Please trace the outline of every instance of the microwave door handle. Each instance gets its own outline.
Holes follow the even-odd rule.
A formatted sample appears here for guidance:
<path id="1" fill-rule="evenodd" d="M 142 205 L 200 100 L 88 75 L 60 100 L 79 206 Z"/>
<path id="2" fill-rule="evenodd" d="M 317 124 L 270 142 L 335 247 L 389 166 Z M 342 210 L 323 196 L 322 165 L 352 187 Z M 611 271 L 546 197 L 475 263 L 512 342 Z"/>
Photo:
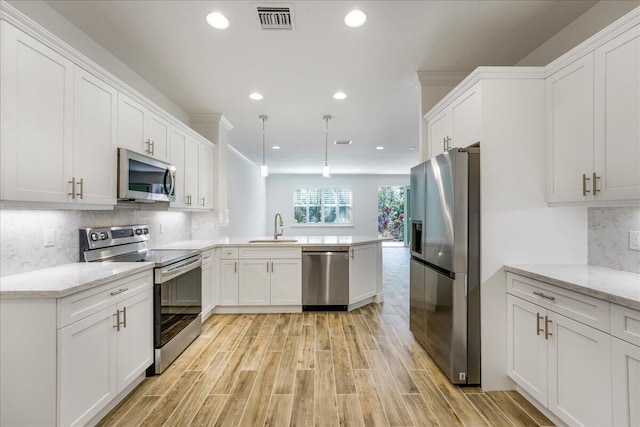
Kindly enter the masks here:
<path id="1" fill-rule="evenodd" d="M 165 173 L 164 181 L 165 191 L 168 196 L 170 196 L 173 192 L 175 184 L 175 180 L 174 175 L 171 171 L 170 169 L 167 169 Z M 169 187 L 167 185 L 167 177 L 168 175 L 171 179 L 171 183 Z"/>

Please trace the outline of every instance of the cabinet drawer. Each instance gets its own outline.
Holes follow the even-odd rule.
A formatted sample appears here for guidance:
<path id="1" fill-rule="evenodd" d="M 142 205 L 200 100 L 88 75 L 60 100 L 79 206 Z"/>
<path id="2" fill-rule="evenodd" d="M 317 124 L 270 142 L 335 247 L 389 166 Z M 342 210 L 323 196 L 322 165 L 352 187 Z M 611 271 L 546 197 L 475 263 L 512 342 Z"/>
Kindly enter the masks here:
<path id="1" fill-rule="evenodd" d="M 610 329 L 610 304 L 604 301 L 564 289 L 542 282 L 507 272 L 507 292 L 536 304 L 607 333 Z"/>
<path id="2" fill-rule="evenodd" d="M 301 247 L 296 247 L 242 247 L 239 251 L 239 259 L 255 259 L 259 258 L 266 259 L 277 259 L 281 258 L 292 259 L 301 259 Z"/>
<path id="3" fill-rule="evenodd" d="M 223 247 L 222 249 L 221 247 L 220 258 L 223 259 L 237 259 L 238 257 L 238 248 L 236 247 Z"/>
<path id="4" fill-rule="evenodd" d="M 617 305 L 618 304 L 611 304 L 610 323 L 611 321 L 611 334 L 623 340 L 635 345 L 640 346 L 640 311 Z"/>
<path id="5" fill-rule="evenodd" d="M 100 286 L 58 299 L 57 304 L 57 327 L 61 328 L 100 311 L 110 305 L 116 304 L 134 294 L 145 289 L 152 288 L 153 284 L 152 270 L 141 273 Z"/>

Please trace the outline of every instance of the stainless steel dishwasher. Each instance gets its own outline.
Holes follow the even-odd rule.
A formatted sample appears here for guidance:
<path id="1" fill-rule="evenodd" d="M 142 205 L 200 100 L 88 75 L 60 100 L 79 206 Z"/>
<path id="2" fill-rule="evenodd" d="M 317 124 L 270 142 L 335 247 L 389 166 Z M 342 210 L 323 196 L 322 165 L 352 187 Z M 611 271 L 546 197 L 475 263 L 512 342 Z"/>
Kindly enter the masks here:
<path id="1" fill-rule="evenodd" d="M 348 310 L 349 298 L 349 247 L 333 246 L 335 247 L 302 247 L 302 270 L 303 274 L 302 293 L 302 299 L 303 311 L 325 310 L 344 311 Z"/>

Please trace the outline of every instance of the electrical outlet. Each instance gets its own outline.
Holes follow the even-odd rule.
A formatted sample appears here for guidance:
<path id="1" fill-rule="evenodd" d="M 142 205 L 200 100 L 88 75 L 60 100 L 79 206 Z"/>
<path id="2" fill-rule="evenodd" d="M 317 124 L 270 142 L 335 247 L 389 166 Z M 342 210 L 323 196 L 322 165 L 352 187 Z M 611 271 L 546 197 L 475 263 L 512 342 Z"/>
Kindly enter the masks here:
<path id="1" fill-rule="evenodd" d="M 44 232 L 44 247 L 51 247 L 55 246 L 55 229 L 45 229 Z"/>
<path id="2" fill-rule="evenodd" d="M 635 250 L 640 251 L 640 231 L 630 231 L 629 234 L 629 249 L 631 250 Z"/>

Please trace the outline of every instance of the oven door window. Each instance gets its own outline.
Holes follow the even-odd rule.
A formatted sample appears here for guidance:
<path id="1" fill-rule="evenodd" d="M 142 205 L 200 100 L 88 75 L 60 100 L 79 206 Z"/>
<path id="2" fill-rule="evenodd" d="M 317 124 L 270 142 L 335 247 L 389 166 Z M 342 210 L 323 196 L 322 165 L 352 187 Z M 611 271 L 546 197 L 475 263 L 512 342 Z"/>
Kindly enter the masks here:
<path id="1" fill-rule="evenodd" d="M 155 343 L 156 348 L 161 348 L 195 319 L 201 311 L 201 268 L 197 268 L 162 284 L 156 285 L 156 320 Z"/>

